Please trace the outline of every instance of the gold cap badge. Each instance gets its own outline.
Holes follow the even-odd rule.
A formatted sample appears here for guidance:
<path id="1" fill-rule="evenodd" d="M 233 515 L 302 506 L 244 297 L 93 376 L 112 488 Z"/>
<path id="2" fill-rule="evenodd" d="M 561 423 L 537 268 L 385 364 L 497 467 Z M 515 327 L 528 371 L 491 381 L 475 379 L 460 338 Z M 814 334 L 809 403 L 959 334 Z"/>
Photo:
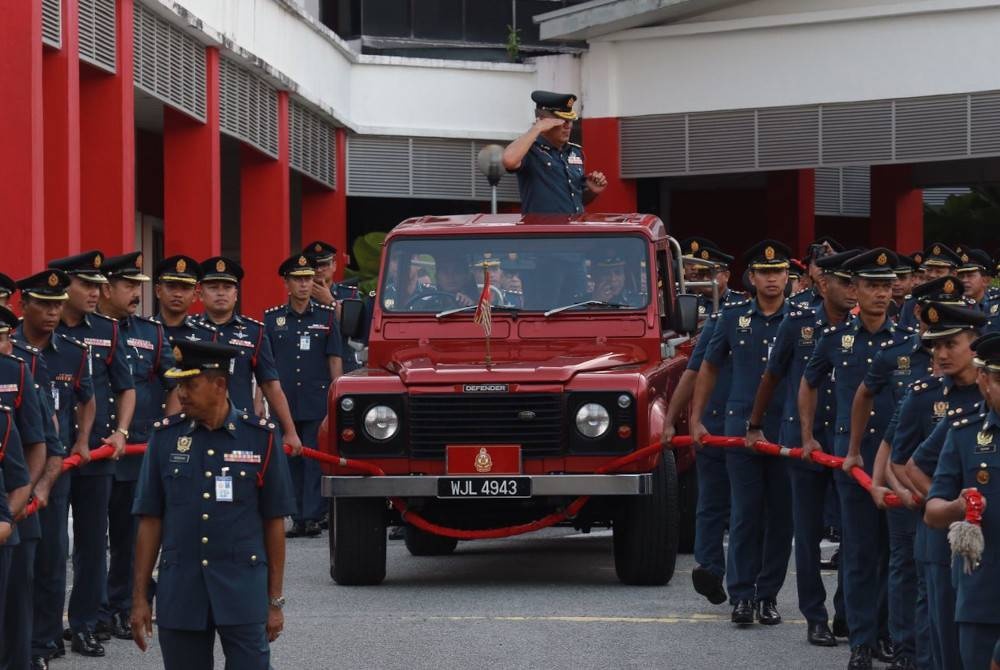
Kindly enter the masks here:
<path id="1" fill-rule="evenodd" d="M 322 251 L 322 246 L 320 243 L 316 243 L 314 246 L 314 251 L 318 252 Z"/>
<path id="2" fill-rule="evenodd" d="M 177 272 L 185 272 L 187 265 L 186 261 L 182 258 L 177 260 L 175 268 Z"/>
<path id="3" fill-rule="evenodd" d="M 136 257 L 135 262 L 135 266 L 136 268 L 141 270 L 142 268 L 143 262 L 143 258 L 141 254 L 140 254 Z"/>
<path id="4" fill-rule="evenodd" d="M 947 279 L 943 285 L 943 289 L 945 293 L 953 293 L 955 290 L 955 285 L 952 279 Z"/>
<path id="5" fill-rule="evenodd" d="M 941 252 L 941 248 L 939 245 L 935 245 L 932 250 L 933 255 L 939 255 Z"/>
<path id="6" fill-rule="evenodd" d="M 103 260 L 101 255 L 97 254 L 94 258 L 93 264 L 95 268 L 100 268 L 102 264 Z"/>
<path id="7" fill-rule="evenodd" d="M 963 254 L 961 257 L 962 262 L 965 263 L 969 261 L 969 258 L 967 254 Z"/>
<path id="8" fill-rule="evenodd" d="M 50 287 L 56 287 L 59 282 L 58 277 L 55 273 L 51 273 L 48 278 L 47 282 Z"/>
<path id="9" fill-rule="evenodd" d="M 888 260 L 887 256 L 884 252 L 877 257 L 876 262 L 879 266 L 886 265 L 886 264 Z"/>
<path id="10" fill-rule="evenodd" d="M 226 263 L 222 260 L 221 259 L 216 262 L 215 268 L 217 272 L 224 272 L 226 269 Z"/>
<path id="11" fill-rule="evenodd" d="M 709 259 L 710 254 L 708 250 L 703 250 L 701 253 L 701 258 L 706 260 Z"/>
<path id="12" fill-rule="evenodd" d="M 182 359 L 182 352 L 178 346 L 174 346 L 172 350 L 175 360 L 179 363 Z"/>
<path id="13" fill-rule="evenodd" d="M 304 266 L 307 264 L 307 260 L 304 256 L 300 256 L 297 262 L 299 266 Z"/>
<path id="14" fill-rule="evenodd" d="M 698 251 L 700 247 L 699 243 L 696 241 L 692 241 L 690 245 L 691 251 L 693 253 Z"/>
<path id="15" fill-rule="evenodd" d="M 775 259 L 775 249 L 771 246 L 767 246 L 764 251 L 765 258 L 769 261 Z"/>
<path id="16" fill-rule="evenodd" d="M 930 307 L 927 312 L 927 318 L 929 322 L 933 323 L 937 323 L 940 317 L 937 311 L 934 307 Z"/>

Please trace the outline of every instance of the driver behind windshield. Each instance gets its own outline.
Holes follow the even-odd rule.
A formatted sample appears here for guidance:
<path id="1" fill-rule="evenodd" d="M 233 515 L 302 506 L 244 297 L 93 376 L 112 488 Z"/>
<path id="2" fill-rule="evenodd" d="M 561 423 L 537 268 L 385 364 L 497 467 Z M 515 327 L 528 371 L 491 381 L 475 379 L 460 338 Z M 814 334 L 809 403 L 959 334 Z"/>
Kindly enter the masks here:
<path id="1" fill-rule="evenodd" d="M 612 304 L 629 305 L 636 305 L 640 303 L 637 296 L 626 285 L 626 265 L 622 256 L 617 253 L 610 253 L 591 262 L 591 275 L 593 286 L 590 299 Z"/>
<path id="2" fill-rule="evenodd" d="M 436 261 L 437 292 L 451 295 L 456 306 L 462 307 L 475 304 L 479 296 L 480 291 L 473 273 L 475 267 L 470 267 L 468 259 L 463 255 L 442 257 Z M 480 267 L 479 272 L 483 272 Z"/>

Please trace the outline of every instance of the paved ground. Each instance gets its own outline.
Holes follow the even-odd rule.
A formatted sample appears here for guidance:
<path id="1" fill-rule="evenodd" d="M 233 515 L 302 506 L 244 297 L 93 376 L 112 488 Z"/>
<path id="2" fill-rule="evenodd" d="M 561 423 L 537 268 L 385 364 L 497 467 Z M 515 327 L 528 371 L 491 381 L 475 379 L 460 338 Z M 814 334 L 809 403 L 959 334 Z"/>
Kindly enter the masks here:
<path id="1" fill-rule="evenodd" d="M 795 607 L 794 566 L 778 603 L 786 622 L 779 626 L 738 630 L 729 623 L 729 608 L 712 606 L 694 592 L 690 584 L 691 556 L 681 555 L 673 582 L 662 588 L 620 586 L 614 573 L 609 532 L 579 535 L 568 529 L 553 529 L 509 540 L 462 543 L 453 557 L 411 558 L 402 542 L 390 542 L 387 581 L 380 587 L 338 587 L 329 579 L 327 538 L 289 540 L 287 579 L 286 631 L 272 647 L 274 668 L 342 669 L 503 668 L 591 669 L 624 668 L 844 668 L 848 657 L 847 645 L 821 650 L 805 643 L 805 624 Z M 51 663 L 58 670 L 160 668 L 157 648 L 143 656 L 131 642 L 112 640 L 105 659 L 85 659 L 71 654 Z M 834 574 L 826 574 L 828 589 L 833 586 Z M 224 667 L 217 651 L 216 668 Z"/>

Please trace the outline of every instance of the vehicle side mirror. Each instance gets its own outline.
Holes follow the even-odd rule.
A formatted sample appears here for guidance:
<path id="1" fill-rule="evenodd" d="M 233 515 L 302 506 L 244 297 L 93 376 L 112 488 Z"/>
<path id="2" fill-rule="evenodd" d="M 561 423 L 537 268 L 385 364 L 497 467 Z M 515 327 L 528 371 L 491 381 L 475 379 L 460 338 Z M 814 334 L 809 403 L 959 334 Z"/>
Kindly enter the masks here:
<path id="1" fill-rule="evenodd" d="M 357 339 L 361 337 L 364 324 L 364 305 L 362 301 L 357 299 L 345 299 L 341 301 L 340 327 L 341 335 L 343 336 Z"/>
<path id="2" fill-rule="evenodd" d="M 697 330 L 698 318 L 698 296 L 691 294 L 681 294 L 676 296 L 675 307 L 672 322 L 673 329 L 679 333 L 689 334 L 693 333 Z"/>

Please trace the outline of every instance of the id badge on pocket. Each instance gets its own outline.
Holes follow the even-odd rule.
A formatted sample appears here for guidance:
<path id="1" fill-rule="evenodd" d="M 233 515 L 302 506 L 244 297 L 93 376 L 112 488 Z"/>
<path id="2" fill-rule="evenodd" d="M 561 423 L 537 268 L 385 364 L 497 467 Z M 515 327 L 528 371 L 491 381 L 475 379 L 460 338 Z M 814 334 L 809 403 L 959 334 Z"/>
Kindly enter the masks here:
<path id="1" fill-rule="evenodd" d="M 311 349 L 311 339 L 309 335 L 301 335 L 300 340 L 299 347 L 301 351 L 307 351 Z"/>
<path id="2" fill-rule="evenodd" d="M 233 502 L 233 484 L 231 476 L 218 476 L 215 478 L 216 498 L 216 502 Z"/>
<path id="3" fill-rule="evenodd" d="M 60 394 L 58 388 L 53 384 L 51 388 L 51 392 L 53 403 L 53 408 L 57 413 L 60 409 Z"/>

